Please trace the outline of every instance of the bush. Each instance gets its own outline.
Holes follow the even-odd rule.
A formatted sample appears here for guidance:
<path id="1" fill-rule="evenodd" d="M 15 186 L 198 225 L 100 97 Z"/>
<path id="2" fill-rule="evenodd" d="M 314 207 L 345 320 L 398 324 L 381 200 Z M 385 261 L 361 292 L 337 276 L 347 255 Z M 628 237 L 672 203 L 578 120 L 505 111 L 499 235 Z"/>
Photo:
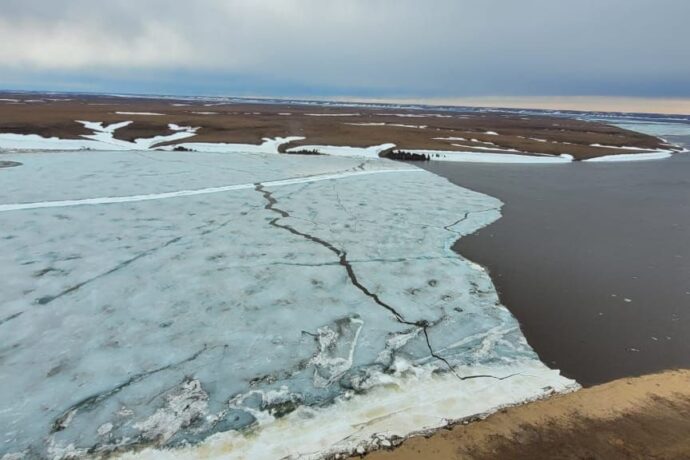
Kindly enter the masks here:
<path id="1" fill-rule="evenodd" d="M 289 154 L 308 155 L 322 155 L 320 152 L 314 149 L 310 150 L 306 149 L 301 149 L 303 150 L 297 150 L 287 151 L 285 152 Z"/>
<path id="2" fill-rule="evenodd" d="M 426 154 L 414 153 L 401 150 L 395 150 L 388 152 L 384 155 L 386 158 L 403 161 L 429 161 L 429 155 Z"/>

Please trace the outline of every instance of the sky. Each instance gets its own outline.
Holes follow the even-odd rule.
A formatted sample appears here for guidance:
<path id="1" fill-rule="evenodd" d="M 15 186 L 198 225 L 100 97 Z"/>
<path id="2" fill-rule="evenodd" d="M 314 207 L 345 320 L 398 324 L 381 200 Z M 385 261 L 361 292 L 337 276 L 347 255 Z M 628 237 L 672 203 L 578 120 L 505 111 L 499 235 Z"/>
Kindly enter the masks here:
<path id="1" fill-rule="evenodd" d="M 690 0 L 333 0 L 0 0 L 0 89 L 51 90 L 193 95 L 271 96 L 275 97 L 450 98 L 576 96 L 645 97 L 677 99 L 690 98 L 690 54 L 689 37 Z"/>

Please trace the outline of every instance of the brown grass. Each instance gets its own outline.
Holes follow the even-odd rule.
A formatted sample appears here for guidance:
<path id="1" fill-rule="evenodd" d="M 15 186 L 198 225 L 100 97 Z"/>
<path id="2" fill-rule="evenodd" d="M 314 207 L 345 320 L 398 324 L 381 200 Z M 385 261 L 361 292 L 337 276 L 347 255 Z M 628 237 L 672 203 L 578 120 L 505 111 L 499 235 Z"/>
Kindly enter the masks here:
<path id="1" fill-rule="evenodd" d="M 362 146 L 395 143 L 399 149 L 465 150 L 487 152 L 475 147 L 491 147 L 486 142 L 493 142 L 497 149 L 514 149 L 525 153 L 554 155 L 569 153 L 579 159 L 630 152 L 618 149 L 590 147 L 596 144 L 654 149 L 663 147 L 663 142 L 657 138 L 598 123 L 547 117 L 523 117 L 503 113 L 481 114 L 456 114 L 451 118 L 418 118 L 396 117 L 393 113 L 420 113 L 402 109 L 342 108 L 296 105 L 230 104 L 208 106 L 198 102 L 183 106 L 174 106 L 181 101 L 118 98 L 103 96 L 83 96 L 67 101 L 61 100 L 38 103 L 14 103 L 0 102 L 0 133 L 37 134 L 48 137 L 77 138 L 90 132 L 74 120 L 102 121 L 108 123 L 131 120 L 135 123 L 116 132 L 116 138 L 127 140 L 169 133 L 168 123 L 201 127 L 193 142 L 229 142 L 258 144 L 266 137 L 304 136 L 306 140 L 295 142 L 290 146 L 316 144 Z M 428 125 L 423 129 L 389 126 L 354 126 L 348 123 L 379 123 L 417 125 Z M 307 115 L 315 113 L 358 113 L 358 116 L 316 117 Z M 163 116 L 117 115 L 118 112 L 162 112 Z M 2 95 L 20 99 L 41 99 L 37 95 Z M 451 141 L 434 139 L 441 137 L 463 137 L 468 141 Z M 217 112 L 212 115 L 202 115 L 194 112 Z M 487 131 L 499 132 L 499 136 L 487 135 Z M 544 139 L 548 142 L 540 142 L 529 138 Z M 278 115 L 289 111 L 290 116 Z"/>

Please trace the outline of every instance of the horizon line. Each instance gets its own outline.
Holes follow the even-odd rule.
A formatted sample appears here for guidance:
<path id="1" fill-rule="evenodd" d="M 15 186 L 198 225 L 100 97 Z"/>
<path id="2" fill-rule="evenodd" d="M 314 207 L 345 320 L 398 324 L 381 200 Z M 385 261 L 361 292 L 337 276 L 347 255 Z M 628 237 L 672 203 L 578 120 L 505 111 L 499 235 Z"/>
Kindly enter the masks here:
<path id="1" fill-rule="evenodd" d="M 443 107 L 454 107 L 563 111 L 586 112 L 626 113 L 690 116 L 690 97 L 611 96 L 592 95 L 530 96 L 437 96 L 427 97 L 406 96 L 378 97 L 343 95 L 323 96 L 286 96 L 210 94 L 182 94 L 141 92 L 137 93 L 110 91 L 49 90 L 0 89 L 0 93 L 71 94 L 98 95 L 102 96 L 144 98 L 150 97 L 175 98 L 230 98 L 237 99 L 294 102 L 324 102 L 399 105 L 419 105 Z"/>

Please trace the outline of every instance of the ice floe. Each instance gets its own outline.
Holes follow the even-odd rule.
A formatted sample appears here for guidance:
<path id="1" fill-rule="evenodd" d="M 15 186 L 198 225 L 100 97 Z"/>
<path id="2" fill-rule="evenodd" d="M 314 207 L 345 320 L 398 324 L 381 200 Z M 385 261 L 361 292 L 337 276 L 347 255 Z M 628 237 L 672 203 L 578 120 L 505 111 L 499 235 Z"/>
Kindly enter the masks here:
<path id="1" fill-rule="evenodd" d="M 619 162 L 642 161 L 665 159 L 671 157 L 674 152 L 670 151 L 653 151 L 655 152 L 628 154 L 617 154 L 604 156 L 583 160 L 587 162 Z"/>
<path id="2" fill-rule="evenodd" d="M 26 207 L 0 211 L 4 238 L 0 239 L 0 335 L 13 347 L 4 354 L 0 385 L 13 391 L 0 392 L 0 455 L 17 453 L 42 458 L 73 458 L 152 447 L 138 454 L 145 458 L 268 458 L 352 451 L 466 418 L 577 386 L 543 365 L 524 339 L 517 322 L 500 303 L 487 272 L 451 251 L 452 242 L 500 218 L 500 201 L 453 185 L 446 180 L 402 163 L 378 159 L 264 154 L 118 151 L 93 155 L 87 152 L 5 154 L 9 160 L 20 159 L 24 166 L 2 170 L 0 204 L 20 203 Z M 104 197 L 130 197 L 122 202 L 77 203 Z M 55 200 L 71 201 L 70 205 L 42 206 Z M 156 199 L 131 200 L 143 195 L 157 195 Z"/>
<path id="3" fill-rule="evenodd" d="M 657 122 L 631 122 L 627 121 L 613 122 L 606 120 L 605 122 L 618 127 L 654 136 L 690 136 L 690 123 Z"/>

